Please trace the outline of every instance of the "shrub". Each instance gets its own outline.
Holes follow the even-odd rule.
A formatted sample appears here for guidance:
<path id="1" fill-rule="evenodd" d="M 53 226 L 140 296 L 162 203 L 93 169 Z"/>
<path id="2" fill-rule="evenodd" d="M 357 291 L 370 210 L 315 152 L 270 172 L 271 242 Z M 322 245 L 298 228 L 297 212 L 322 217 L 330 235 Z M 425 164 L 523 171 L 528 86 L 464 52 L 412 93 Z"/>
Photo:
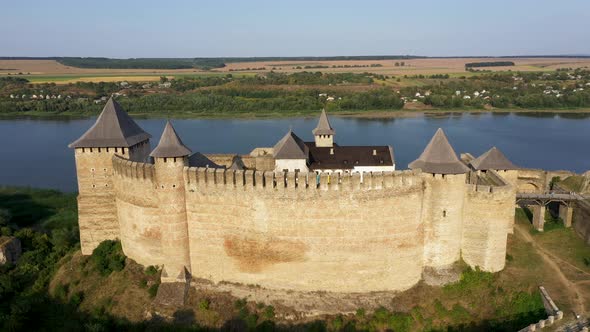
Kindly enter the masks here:
<path id="1" fill-rule="evenodd" d="M 55 297 L 60 300 L 63 301 L 67 298 L 69 286 L 68 284 L 60 284 L 55 287 L 54 294 Z"/>
<path id="2" fill-rule="evenodd" d="M 159 284 L 157 283 L 148 288 L 148 292 L 150 297 L 153 298 L 157 295 L 158 287 L 159 289 Z"/>
<path id="3" fill-rule="evenodd" d="M 84 293 L 81 291 L 74 293 L 70 298 L 70 304 L 71 304 L 76 307 L 79 307 L 84 298 Z"/>
<path id="4" fill-rule="evenodd" d="M 202 299 L 198 304 L 198 308 L 201 310 L 208 310 L 210 307 L 210 301 L 207 299 Z"/>
<path id="5" fill-rule="evenodd" d="M 269 305 L 264 309 L 263 316 L 266 319 L 273 319 L 275 316 L 275 312 L 274 307 Z"/>
<path id="6" fill-rule="evenodd" d="M 158 271 L 157 267 L 156 267 L 152 265 L 146 268 L 144 272 L 146 275 L 151 276 L 156 275 Z"/>
<path id="7" fill-rule="evenodd" d="M 363 308 L 358 308 L 356 311 L 356 316 L 359 318 L 364 318 L 366 314 L 366 310 Z"/>
<path id="8" fill-rule="evenodd" d="M 121 243 L 118 241 L 106 240 L 101 243 L 93 252 L 91 258 L 93 262 L 95 267 L 99 272 L 102 276 L 106 276 L 110 275 L 114 271 L 121 271 L 125 266 L 125 260 L 126 258 L 122 251 Z"/>

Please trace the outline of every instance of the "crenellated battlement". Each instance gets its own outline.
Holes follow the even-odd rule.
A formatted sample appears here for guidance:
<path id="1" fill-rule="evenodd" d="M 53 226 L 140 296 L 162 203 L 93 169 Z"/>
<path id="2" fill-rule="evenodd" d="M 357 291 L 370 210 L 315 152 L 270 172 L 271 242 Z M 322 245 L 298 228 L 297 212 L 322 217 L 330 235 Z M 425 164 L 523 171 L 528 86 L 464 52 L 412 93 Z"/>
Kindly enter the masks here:
<path id="1" fill-rule="evenodd" d="M 487 184 L 480 184 L 479 182 L 482 177 L 474 172 L 472 172 L 472 176 L 469 177 L 470 181 L 466 185 L 469 191 L 473 192 L 484 193 L 506 193 L 511 191 L 514 189 L 512 185 L 505 180 L 500 174 L 493 170 L 489 170 L 485 173 L 485 177 Z"/>
<path id="2" fill-rule="evenodd" d="M 184 172 L 185 181 L 187 188 L 204 187 L 225 187 L 229 189 L 276 190 L 284 189 L 291 190 L 299 189 L 304 190 L 320 190 L 325 191 L 330 190 L 335 191 L 376 190 L 415 185 L 421 181 L 420 170 L 411 170 L 388 172 L 356 173 L 324 173 L 318 174 L 310 173 L 242 170 L 233 170 L 217 168 L 185 167 Z"/>
<path id="3" fill-rule="evenodd" d="M 131 161 L 115 155 L 112 159 L 113 165 L 114 174 L 117 176 L 134 179 L 145 180 L 150 181 L 154 181 L 155 175 L 155 169 L 153 164 Z"/>

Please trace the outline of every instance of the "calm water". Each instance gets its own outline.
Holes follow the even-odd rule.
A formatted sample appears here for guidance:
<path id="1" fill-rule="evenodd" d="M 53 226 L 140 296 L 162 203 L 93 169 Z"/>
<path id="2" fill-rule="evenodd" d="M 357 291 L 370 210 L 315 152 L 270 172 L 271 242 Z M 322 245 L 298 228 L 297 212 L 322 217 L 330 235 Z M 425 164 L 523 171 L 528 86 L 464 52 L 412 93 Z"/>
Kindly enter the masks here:
<path id="1" fill-rule="evenodd" d="M 331 122 L 336 131 L 336 141 L 342 145 L 393 145 L 397 169 L 407 168 L 407 164 L 418 156 L 438 127 L 443 127 L 457 153 L 469 152 L 477 156 L 494 145 L 501 149 L 515 164 L 526 167 L 549 169 L 564 169 L 580 172 L 590 169 L 590 116 L 555 114 L 518 115 L 514 114 L 456 114 L 447 116 L 386 119 L 375 120 L 331 117 Z M 0 120 L 0 185 L 16 185 L 51 188 L 69 191 L 77 191 L 73 153 L 66 145 L 75 140 L 93 124 L 94 119 L 71 120 L 44 120 Z M 296 133 L 305 140 L 312 140 L 311 130 L 316 126 L 317 118 L 290 118 L 265 120 L 174 120 L 174 125 L 185 143 L 194 151 L 206 153 L 249 153 L 253 148 L 273 146 L 291 126 Z M 164 125 L 165 119 L 137 119 L 142 128 L 153 135 L 152 148 L 157 142 Z"/>

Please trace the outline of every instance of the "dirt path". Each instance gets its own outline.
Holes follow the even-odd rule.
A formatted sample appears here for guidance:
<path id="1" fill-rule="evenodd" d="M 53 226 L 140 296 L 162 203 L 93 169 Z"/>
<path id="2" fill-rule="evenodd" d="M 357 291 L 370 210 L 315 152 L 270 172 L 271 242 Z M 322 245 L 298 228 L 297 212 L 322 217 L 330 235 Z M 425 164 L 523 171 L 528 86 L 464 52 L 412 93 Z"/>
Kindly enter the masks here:
<path id="1" fill-rule="evenodd" d="M 586 310 L 583 298 L 583 294 L 577 286 L 575 281 L 569 280 L 560 267 L 557 261 L 563 262 L 576 269 L 577 270 L 589 275 L 589 274 L 566 262 L 556 257 L 547 251 L 533 239 L 533 238 L 526 227 L 522 225 L 515 225 L 516 233 L 526 241 L 532 244 L 532 245 L 550 268 L 554 270 L 555 274 L 563 285 L 563 291 L 569 293 L 570 298 L 573 299 L 574 310 L 579 314 L 585 314 Z"/>

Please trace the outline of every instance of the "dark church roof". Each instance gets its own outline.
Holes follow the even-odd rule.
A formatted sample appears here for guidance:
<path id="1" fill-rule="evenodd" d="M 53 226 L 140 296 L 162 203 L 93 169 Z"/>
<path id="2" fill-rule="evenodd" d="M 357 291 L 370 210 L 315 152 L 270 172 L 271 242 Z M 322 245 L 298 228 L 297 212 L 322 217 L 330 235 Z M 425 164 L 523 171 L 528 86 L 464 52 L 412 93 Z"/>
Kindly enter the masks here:
<path id="1" fill-rule="evenodd" d="M 315 135 L 334 135 L 335 133 L 334 129 L 332 128 L 330 124 L 326 113 L 323 109 L 316 127 L 313 131 L 314 136 Z"/>
<path id="2" fill-rule="evenodd" d="M 99 147 L 130 147 L 148 139 L 152 136 L 147 133 L 135 123 L 116 101 L 110 98 L 107 102 L 101 113 L 93 126 L 84 133 L 80 138 L 69 145 L 70 148 Z"/>
<path id="3" fill-rule="evenodd" d="M 393 166 L 394 162 L 393 149 L 389 146 L 339 146 L 335 144 L 333 147 L 316 147 L 314 142 L 305 142 L 309 149 L 310 170 L 335 169 L 350 169 L 361 166 Z"/>
<path id="4" fill-rule="evenodd" d="M 187 156 L 191 154 L 191 150 L 185 146 L 180 138 L 177 134 L 170 121 L 167 121 L 166 125 L 161 137 L 158 145 L 149 155 L 153 157 L 164 158 L 180 157 Z"/>
<path id="5" fill-rule="evenodd" d="M 294 134 L 292 130 L 288 130 L 290 131 L 275 145 L 273 150 L 275 159 L 307 159 L 309 154 L 308 148 L 302 140 L 298 136 Z"/>
<path id="6" fill-rule="evenodd" d="M 492 148 L 477 158 L 471 161 L 470 164 L 475 170 L 513 170 L 518 169 L 500 150 L 493 146 Z"/>
<path id="7" fill-rule="evenodd" d="M 450 144 L 443 130 L 439 128 L 418 159 L 409 164 L 409 169 L 422 169 L 423 172 L 437 174 L 460 174 L 468 172 L 469 168 L 457 158 L 457 156 L 454 150 Z"/>

